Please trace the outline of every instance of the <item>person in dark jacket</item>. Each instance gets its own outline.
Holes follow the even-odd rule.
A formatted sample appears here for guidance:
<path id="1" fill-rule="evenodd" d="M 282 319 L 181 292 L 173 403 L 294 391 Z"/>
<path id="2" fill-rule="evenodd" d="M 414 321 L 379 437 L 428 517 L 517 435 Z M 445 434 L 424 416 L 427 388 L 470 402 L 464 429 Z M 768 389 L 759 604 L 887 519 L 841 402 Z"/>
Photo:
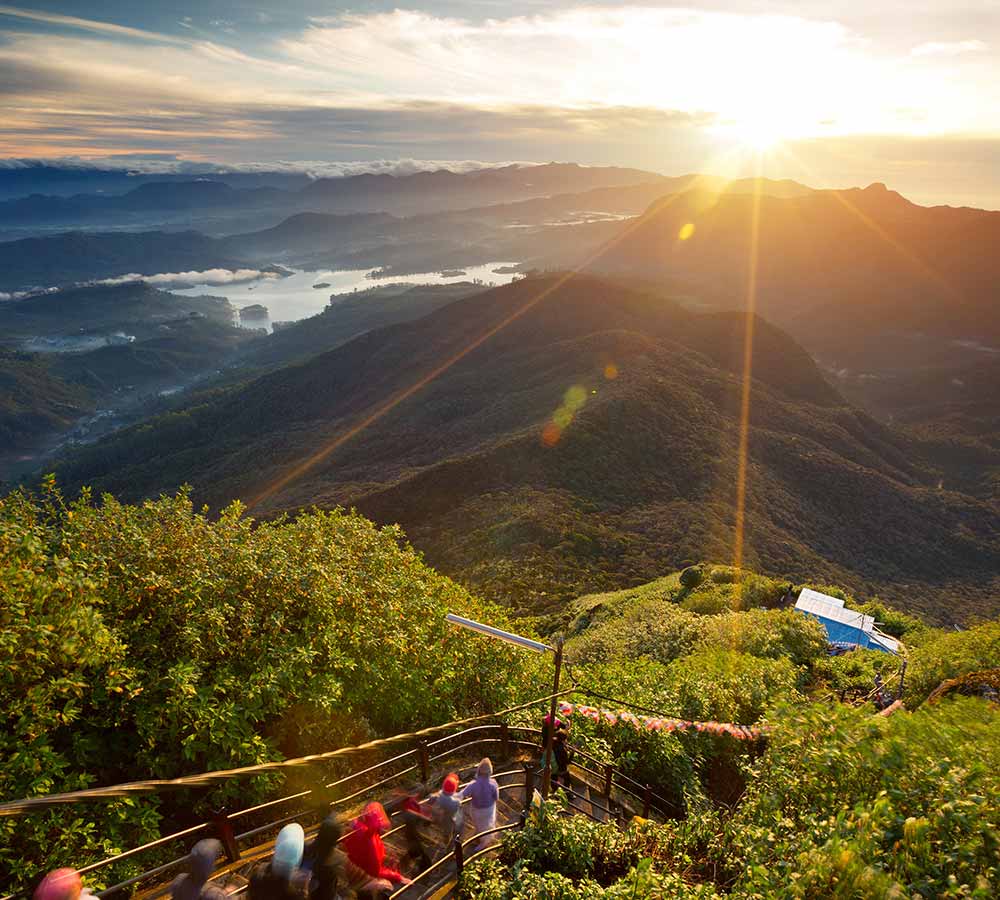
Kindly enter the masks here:
<path id="1" fill-rule="evenodd" d="M 556 729 L 553 739 L 553 752 L 555 764 L 555 773 L 553 779 L 553 783 L 561 783 L 563 787 L 570 789 L 571 785 L 569 771 L 569 767 L 572 757 L 568 744 L 568 727 L 563 723 Z"/>
<path id="2" fill-rule="evenodd" d="M 387 880 L 375 879 L 351 861 L 339 845 L 343 831 L 341 824 L 335 814 L 330 814 L 323 820 L 312 848 L 314 884 L 310 900 L 350 900 L 354 898 L 381 896 L 392 891 L 392 883 Z"/>
<path id="3" fill-rule="evenodd" d="M 214 870 L 223 848 L 217 839 L 204 839 L 195 844 L 188 856 L 188 872 L 175 878 L 170 887 L 171 897 L 176 900 L 225 900 L 227 893 L 221 886 L 212 883 L 207 880 Z"/>
<path id="4" fill-rule="evenodd" d="M 400 804 L 400 813 L 404 828 L 404 838 L 406 846 L 406 853 L 403 858 L 416 863 L 418 873 L 430 867 L 431 860 L 424 843 L 422 829 L 428 824 L 432 822 L 432 817 L 421 808 L 421 799 L 423 792 L 422 786 L 414 786 L 407 793 Z"/>

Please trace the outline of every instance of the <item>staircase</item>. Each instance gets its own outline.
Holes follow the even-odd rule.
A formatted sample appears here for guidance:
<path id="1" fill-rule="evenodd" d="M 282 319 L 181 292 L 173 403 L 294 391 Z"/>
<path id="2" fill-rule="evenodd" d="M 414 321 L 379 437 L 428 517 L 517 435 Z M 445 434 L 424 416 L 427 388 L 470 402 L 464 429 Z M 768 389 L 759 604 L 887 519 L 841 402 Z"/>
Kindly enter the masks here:
<path id="1" fill-rule="evenodd" d="M 254 768 L 314 765 L 314 760 L 375 752 L 383 754 L 374 764 L 350 770 L 329 784 L 321 784 L 322 796 L 338 797 L 317 806 L 314 790 L 307 790 L 234 811 L 219 811 L 212 819 L 127 850 L 81 869 L 81 874 L 97 879 L 112 865 L 128 859 L 134 873 L 138 859 L 148 860 L 153 866 L 98 891 L 99 900 L 157 900 L 169 896 L 169 884 L 186 866 L 187 852 L 196 841 L 209 836 L 221 840 L 226 856 L 211 879 L 232 894 L 245 894 L 254 867 L 272 856 L 275 837 L 286 823 L 299 822 L 310 840 L 318 829 L 320 820 L 333 808 L 346 824 L 358 815 L 369 801 L 380 800 L 392 817 L 393 825 L 383 837 L 389 856 L 400 860 L 406 853 L 403 823 L 393 808 L 403 785 L 418 780 L 433 792 L 449 772 L 457 772 L 463 785 L 471 781 L 480 757 L 490 754 L 500 789 L 493 846 L 478 850 L 481 837 L 473 834 L 468 815 L 460 840 L 446 847 L 437 828 L 429 823 L 425 829 L 426 846 L 433 863 L 425 872 L 403 871 L 415 882 L 396 891 L 392 900 L 427 900 L 452 896 L 463 866 L 479 855 L 496 851 L 504 832 L 520 828 L 539 781 L 537 774 L 541 730 L 502 722 L 455 729 L 441 737 L 425 741 L 422 734 L 443 732 L 443 725 L 411 735 L 398 735 L 317 757 Z M 576 748 L 569 789 L 562 788 L 563 815 L 583 815 L 599 822 L 613 821 L 622 824 L 635 815 L 648 817 L 652 809 L 670 815 L 671 804 L 598 758 Z M 139 783 L 98 789 L 102 795 L 117 796 L 150 789 L 160 783 Z M 190 777 L 187 781 L 229 780 L 244 773 L 219 772 Z M 78 792 L 81 802 L 93 802 L 92 791 Z M 60 795 L 59 803 L 78 802 L 75 795 Z M 28 894 L 15 894 L 1 900 L 28 900 Z M 520 709 L 550 701 L 548 696 L 523 705 Z"/>
<path id="2" fill-rule="evenodd" d="M 564 816 L 583 815 L 599 822 L 613 821 L 622 825 L 637 813 L 616 799 L 608 800 L 597 786 L 591 783 L 591 775 L 579 767 L 571 766 L 571 788 L 562 788 L 565 799 Z M 454 896 L 458 882 L 458 853 L 454 847 L 446 847 L 438 840 L 430 854 L 436 861 L 432 869 L 424 873 L 403 873 L 418 878 L 413 884 L 403 887 L 392 894 L 390 900 L 441 900 Z M 523 766 L 520 770 L 499 771 L 495 776 L 500 788 L 496 819 L 497 829 L 510 830 L 522 826 L 528 798 L 525 797 L 526 772 Z M 462 837 L 461 858 L 462 866 L 481 853 L 490 853 L 490 848 L 476 853 L 474 845 L 479 842 L 473 836 L 471 827 L 467 820 Z M 501 831 L 492 849 L 496 848 L 502 835 Z M 405 847 L 399 847 L 399 857 L 405 852 Z M 386 847 L 390 848 L 390 840 L 386 839 Z M 532 779 L 528 773 L 529 786 Z"/>

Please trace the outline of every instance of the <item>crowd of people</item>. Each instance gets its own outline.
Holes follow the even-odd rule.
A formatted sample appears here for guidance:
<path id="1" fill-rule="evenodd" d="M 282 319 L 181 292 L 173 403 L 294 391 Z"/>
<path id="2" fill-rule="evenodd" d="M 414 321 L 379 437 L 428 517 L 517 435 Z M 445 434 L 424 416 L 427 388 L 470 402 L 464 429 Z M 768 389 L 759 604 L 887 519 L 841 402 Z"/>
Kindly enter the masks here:
<path id="1" fill-rule="evenodd" d="M 250 900 L 380 900 L 411 881 L 402 868 L 421 873 L 433 864 L 428 828 L 438 829 L 438 858 L 450 851 L 456 836 L 461 837 L 464 826 L 463 801 L 467 800 L 474 835 L 495 828 L 499 788 L 489 758 L 482 759 L 472 780 L 462 790 L 458 774 L 450 773 L 443 780 L 440 789 L 427 797 L 423 785 L 414 785 L 399 796 L 393 804 L 399 818 L 405 851 L 398 859 L 390 855 L 382 838 L 394 823 L 381 803 L 371 802 L 346 827 L 335 813 L 324 817 L 312 842 L 307 842 L 304 828 L 298 823 L 287 824 L 278 832 L 270 860 L 258 864 L 249 875 L 247 891 Z M 170 887 L 171 900 L 226 900 L 239 886 L 233 881 L 210 881 L 223 855 L 223 845 L 217 839 L 204 839 L 195 844 L 188 857 L 186 872 L 176 877 Z M 74 869 L 58 869 L 46 875 L 35 891 L 33 900 L 94 900 Z M 476 849 L 492 845 L 494 834 L 482 835 Z"/>
<path id="2" fill-rule="evenodd" d="M 492 846 L 500 791 L 489 757 L 479 762 L 474 778 L 462 789 L 458 773 L 448 773 L 438 790 L 427 797 L 424 785 L 414 785 L 400 794 L 393 805 L 401 823 L 405 852 L 397 859 L 388 853 L 382 837 L 393 827 L 391 818 L 381 803 L 369 802 L 358 817 L 345 826 L 337 815 L 331 812 L 322 821 L 314 838 L 308 843 L 303 827 L 297 823 L 285 825 L 276 836 L 272 857 L 253 868 L 247 883 L 248 900 L 380 900 L 411 881 L 401 869 L 422 873 L 436 861 L 429 850 L 429 828 L 437 829 L 437 858 L 448 853 L 465 828 L 465 800 L 467 805 L 473 835 L 480 835 L 473 852 Z M 226 900 L 239 886 L 234 882 L 210 881 L 223 854 L 223 845 L 217 839 L 204 839 L 195 844 L 188 857 L 186 872 L 176 877 L 170 887 L 171 900 Z M 568 723 L 547 714 L 542 727 L 543 766 L 551 765 L 553 784 L 569 787 Z M 66 868 L 48 873 L 35 890 L 33 900 L 95 900 L 77 871 Z"/>

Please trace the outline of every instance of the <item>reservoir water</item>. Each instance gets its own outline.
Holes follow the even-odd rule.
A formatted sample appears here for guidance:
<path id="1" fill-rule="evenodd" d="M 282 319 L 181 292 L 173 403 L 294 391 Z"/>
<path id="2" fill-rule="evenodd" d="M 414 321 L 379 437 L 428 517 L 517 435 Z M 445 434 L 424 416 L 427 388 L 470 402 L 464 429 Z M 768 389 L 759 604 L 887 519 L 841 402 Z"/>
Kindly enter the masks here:
<path id="1" fill-rule="evenodd" d="M 216 285 L 202 284 L 181 289 L 171 288 L 173 293 L 190 296 L 205 294 L 227 297 L 236 308 L 257 304 L 267 307 L 269 323 L 277 321 L 295 321 L 318 314 L 328 305 L 331 295 L 359 291 L 390 284 L 439 284 L 478 280 L 489 286 L 509 283 L 514 277 L 513 273 L 497 274 L 494 269 L 513 266 L 517 263 L 499 261 L 461 269 L 464 274 L 445 276 L 438 272 L 375 278 L 368 277 L 373 270 L 337 270 L 295 271 L 287 277 L 265 277 L 254 281 Z"/>

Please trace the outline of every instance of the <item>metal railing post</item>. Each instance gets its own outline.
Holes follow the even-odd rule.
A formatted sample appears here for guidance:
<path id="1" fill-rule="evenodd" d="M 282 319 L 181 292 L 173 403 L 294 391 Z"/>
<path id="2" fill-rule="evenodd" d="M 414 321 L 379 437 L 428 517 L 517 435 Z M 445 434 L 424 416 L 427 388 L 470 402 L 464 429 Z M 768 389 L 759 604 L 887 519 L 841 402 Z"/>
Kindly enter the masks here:
<path id="1" fill-rule="evenodd" d="M 510 748 L 510 735 L 508 723 L 504 722 L 500 726 L 501 754 L 503 759 L 509 759 L 511 755 Z"/>
<path id="2" fill-rule="evenodd" d="M 648 784 L 644 786 L 643 805 L 643 818 L 649 818 L 651 809 L 651 788 Z"/>
<path id="3" fill-rule="evenodd" d="M 532 762 L 523 763 L 525 774 L 525 790 L 524 809 L 527 814 L 530 809 L 534 793 L 535 772 Z"/>
<path id="4" fill-rule="evenodd" d="M 421 740 L 419 743 L 419 760 L 421 776 L 421 782 L 426 786 L 429 780 L 429 770 L 430 766 L 429 757 L 429 750 L 425 741 Z"/>
<path id="5" fill-rule="evenodd" d="M 613 766 L 610 764 L 605 764 L 605 774 L 604 791 L 603 795 L 609 806 L 611 801 L 613 777 Z"/>
<path id="6" fill-rule="evenodd" d="M 544 750 L 541 794 L 544 799 L 548 799 L 550 793 L 552 778 L 552 769 L 554 761 L 553 751 L 555 732 L 557 698 L 559 688 L 564 646 L 563 640 L 560 635 L 557 639 L 555 650 L 553 691 L 550 704 L 549 721 L 549 726 Z"/>
<path id="7" fill-rule="evenodd" d="M 457 876 L 460 878 L 462 874 L 464 865 L 464 856 L 461 837 L 460 835 L 456 835 L 454 839 L 453 848 Z"/>
<path id="8" fill-rule="evenodd" d="M 232 825 L 225 808 L 212 812 L 212 821 L 218 838 L 222 844 L 228 862 L 236 862 L 241 858 L 240 851 L 235 836 Z"/>

